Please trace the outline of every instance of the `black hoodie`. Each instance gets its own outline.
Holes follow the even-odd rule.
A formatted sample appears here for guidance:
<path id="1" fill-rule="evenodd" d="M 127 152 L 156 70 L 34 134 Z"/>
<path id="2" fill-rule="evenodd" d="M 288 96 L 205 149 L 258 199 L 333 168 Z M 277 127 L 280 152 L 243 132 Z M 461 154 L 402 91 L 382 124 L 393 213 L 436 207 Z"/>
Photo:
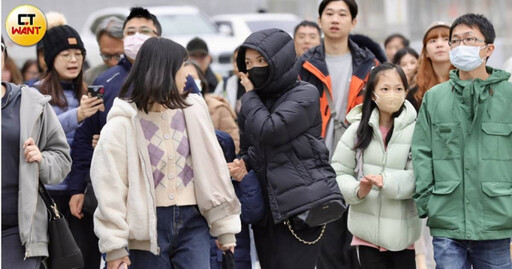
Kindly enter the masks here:
<path id="1" fill-rule="evenodd" d="M 241 46 L 238 53 L 237 62 L 240 72 L 246 72 L 245 53 L 248 48 L 258 51 L 265 59 L 269 65 L 269 75 L 267 81 L 262 86 L 244 94 L 241 100 L 242 104 L 239 120 L 241 143 L 241 154 L 249 169 L 255 170 L 264 193 L 267 218 L 260 224 L 278 223 L 290 217 L 319 205 L 335 199 L 343 199 L 335 179 L 335 173 L 329 163 L 329 153 L 321 137 L 321 119 L 319 111 L 319 92 L 312 84 L 297 81 L 297 71 L 293 68 L 296 58 L 293 41 L 287 32 L 277 29 L 268 29 L 251 34 Z M 271 212 L 272 219 L 268 218 Z"/>

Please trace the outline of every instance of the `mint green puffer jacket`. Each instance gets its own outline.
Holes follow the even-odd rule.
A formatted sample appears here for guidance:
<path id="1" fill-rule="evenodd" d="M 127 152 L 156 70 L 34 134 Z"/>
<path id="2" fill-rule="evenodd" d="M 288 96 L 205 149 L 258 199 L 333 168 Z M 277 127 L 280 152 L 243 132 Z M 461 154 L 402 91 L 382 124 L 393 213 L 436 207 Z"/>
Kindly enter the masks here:
<path id="1" fill-rule="evenodd" d="M 411 144 L 416 118 L 415 108 L 406 100 L 401 114 L 395 119 L 393 133 L 386 150 L 379 126 L 379 112 L 377 108 L 373 110 L 369 123 L 373 130 L 373 139 L 363 153 L 363 169 L 364 175 L 373 174 L 383 174 L 383 188 L 374 187 L 364 199 L 358 199 L 359 180 L 355 171 L 357 165 L 356 152 L 353 148 L 356 141 L 356 134 L 362 114 L 362 105 L 357 106 L 346 116 L 351 124 L 340 140 L 333 156 L 332 165 L 337 174 L 337 181 L 343 195 L 350 206 L 348 216 L 348 228 L 352 234 L 364 240 L 392 251 L 404 250 L 420 237 L 420 222 L 415 204 L 412 198 L 415 184 L 410 154 Z"/>

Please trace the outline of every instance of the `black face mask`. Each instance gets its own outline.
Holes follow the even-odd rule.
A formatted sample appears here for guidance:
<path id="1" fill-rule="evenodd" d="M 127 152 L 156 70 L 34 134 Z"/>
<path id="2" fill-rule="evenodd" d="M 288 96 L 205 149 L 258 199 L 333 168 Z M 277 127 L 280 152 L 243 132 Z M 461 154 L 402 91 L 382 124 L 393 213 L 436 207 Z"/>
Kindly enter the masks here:
<path id="1" fill-rule="evenodd" d="M 247 70 L 249 77 L 250 80 L 254 86 L 254 88 L 261 88 L 268 79 L 269 73 L 269 66 L 264 66 L 266 67 L 254 67 L 250 69 Z"/>

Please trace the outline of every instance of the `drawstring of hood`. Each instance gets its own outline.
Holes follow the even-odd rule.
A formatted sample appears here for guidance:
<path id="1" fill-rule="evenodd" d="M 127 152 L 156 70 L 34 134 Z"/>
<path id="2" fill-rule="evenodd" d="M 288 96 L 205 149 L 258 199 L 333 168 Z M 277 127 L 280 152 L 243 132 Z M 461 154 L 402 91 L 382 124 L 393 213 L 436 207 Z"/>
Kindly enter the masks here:
<path id="1" fill-rule="evenodd" d="M 461 80 L 459 76 L 459 70 L 454 70 L 450 71 L 450 83 L 452 86 L 452 90 L 464 101 L 460 104 L 471 120 L 471 126 L 468 128 L 471 133 L 471 131 L 479 113 L 479 104 L 484 103 L 493 93 L 491 88 L 493 84 L 508 80 L 510 74 L 504 71 L 487 67 L 486 70 L 490 76 L 485 80 L 478 79 L 466 80 Z M 456 107 L 454 103 L 453 109 Z"/>

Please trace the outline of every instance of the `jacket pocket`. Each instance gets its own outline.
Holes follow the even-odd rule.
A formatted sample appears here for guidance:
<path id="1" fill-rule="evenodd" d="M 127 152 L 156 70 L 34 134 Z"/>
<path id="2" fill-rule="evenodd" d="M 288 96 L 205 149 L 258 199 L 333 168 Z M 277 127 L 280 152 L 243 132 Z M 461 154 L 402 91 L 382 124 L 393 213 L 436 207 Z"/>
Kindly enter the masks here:
<path id="1" fill-rule="evenodd" d="M 450 230 L 458 229 L 457 223 L 461 222 L 460 212 L 462 200 L 459 202 L 456 198 L 461 191 L 459 187 L 461 181 L 457 180 L 442 180 L 436 182 L 433 189 L 432 194 L 427 206 L 428 214 L 428 221 L 427 223 L 429 227 Z"/>
<path id="2" fill-rule="evenodd" d="M 460 158 L 460 153 L 461 149 L 460 144 L 460 122 L 443 122 L 439 123 L 433 123 L 433 132 L 432 136 L 433 142 L 433 159 L 437 160 L 441 160 L 454 159 Z"/>
<path id="3" fill-rule="evenodd" d="M 512 182 L 482 182 L 482 190 L 484 194 L 483 200 L 484 210 L 484 221 L 486 230 L 507 230 L 512 229 Z"/>
<path id="4" fill-rule="evenodd" d="M 512 132 L 512 124 L 507 123 L 503 123 L 483 122 L 482 125 L 483 134 L 482 135 L 482 158 L 488 160 L 512 160 L 512 154 L 510 148 L 512 145 L 512 136 L 510 135 Z"/>
<path id="5" fill-rule="evenodd" d="M 291 152 L 289 156 L 290 161 L 299 175 L 306 185 L 308 185 L 314 182 L 314 181 L 304 164 L 302 163 L 294 152 Z"/>

